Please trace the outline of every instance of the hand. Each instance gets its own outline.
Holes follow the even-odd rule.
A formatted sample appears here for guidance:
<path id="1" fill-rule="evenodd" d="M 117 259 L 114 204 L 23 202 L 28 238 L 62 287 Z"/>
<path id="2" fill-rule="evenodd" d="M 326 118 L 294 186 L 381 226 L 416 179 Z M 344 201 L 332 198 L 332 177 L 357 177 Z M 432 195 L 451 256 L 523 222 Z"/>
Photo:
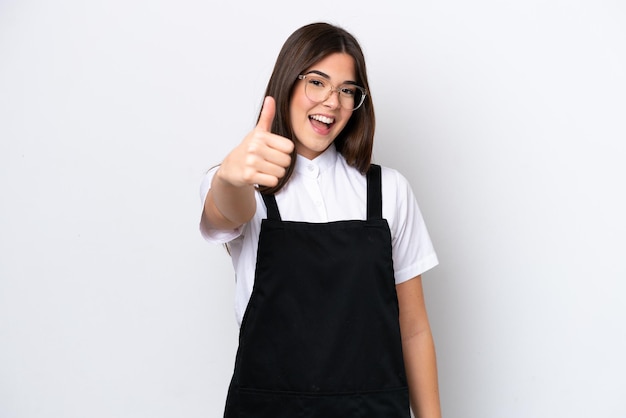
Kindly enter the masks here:
<path id="1" fill-rule="evenodd" d="M 216 174 L 224 181 L 234 186 L 241 187 L 252 185 L 275 186 L 284 175 L 291 162 L 291 153 L 294 148 L 294 143 L 289 139 L 271 133 L 271 127 L 275 114 L 276 104 L 273 97 L 267 96 L 264 101 L 259 120 L 256 126 L 232 152 L 225 158 Z"/>

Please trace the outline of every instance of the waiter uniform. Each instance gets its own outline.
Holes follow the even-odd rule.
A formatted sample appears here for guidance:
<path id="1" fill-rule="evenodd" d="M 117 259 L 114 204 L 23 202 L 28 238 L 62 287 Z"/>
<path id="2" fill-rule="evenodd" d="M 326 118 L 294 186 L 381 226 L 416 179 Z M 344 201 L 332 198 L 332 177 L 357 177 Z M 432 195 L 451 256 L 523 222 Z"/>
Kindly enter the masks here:
<path id="1" fill-rule="evenodd" d="M 365 417 L 410 418 L 408 390 L 403 360 L 392 256 L 391 234 L 387 221 L 382 218 L 381 166 L 372 165 L 367 174 L 367 216 L 365 220 L 349 220 L 320 223 L 282 221 L 274 195 L 263 195 L 268 217 L 261 222 L 254 287 L 241 324 L 237 356 L 224 414 L 225 418 L 338 418 Z"/>

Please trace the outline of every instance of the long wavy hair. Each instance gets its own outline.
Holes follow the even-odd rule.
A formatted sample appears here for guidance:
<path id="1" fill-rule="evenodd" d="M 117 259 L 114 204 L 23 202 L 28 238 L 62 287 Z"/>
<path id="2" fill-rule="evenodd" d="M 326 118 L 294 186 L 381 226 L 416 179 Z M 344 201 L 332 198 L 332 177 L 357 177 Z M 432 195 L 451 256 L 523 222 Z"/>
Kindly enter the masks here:
<path id="1" fill-rule="evenodd" d="M 328 23 L 319 22 L 306 25 L 295 31 L 285 42 L 278 56 L 264 96 L 272 96 L 276 102 L 276 112 L 271 129 L 272 133 L 294 140 L 294 135 L 289 112 L 291 98 L 299 75 L 324 58 L 335 53 L 346 53 L 354 59 L 356 76 L 356 83 L 365 88 L 368 93 L 362 106 L 353 112 L 347 124 L 334 141 L 336 148 L 351 166 L 364 173 L 368 170 L 371 162 L 375 124 L 375 115 L 367 75 L 365 59 L 361 48 L 355 37 L 342 28 Z M 275 187 L 259 186 L 261 193 L 272 194 L 277 192 L 287 183 L 293 172 L 296 161 L 296 152 L 294 148 L 291 164 L 285 175 Z"/>

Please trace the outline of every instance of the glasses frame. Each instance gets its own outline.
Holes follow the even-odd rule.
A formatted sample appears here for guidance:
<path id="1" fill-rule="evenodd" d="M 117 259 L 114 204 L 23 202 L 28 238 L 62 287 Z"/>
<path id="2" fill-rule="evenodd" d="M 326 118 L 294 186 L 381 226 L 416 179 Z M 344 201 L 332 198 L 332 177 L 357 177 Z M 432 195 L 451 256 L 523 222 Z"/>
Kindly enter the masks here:
<path id="1" fill-rule="evenodd" d="M 307 93 L 307 85 L 304 86 L 305 90 L 305 94 L 308 99 L 316 103 L 321 103 L 325 101 L 330 97 L 333 92 L 337 92 L 339 98 L 339 102 L 341 105 L 341 92 L 340 88 L 335 87 L 329 80 L 325 79 L 319 75 L 314 73 L 307 74 L 301 74 L 297 76 L 298 80 L 304 80 L 308 77 L 315 76 L 313 77 L 322 79 L 329 84 L 330 88 L 326 96 L 323 100 L 319 101 L 314 100 L 309 97 Z M 360 103 L 350 110 L 354 111 L 360 108 L 364 102 L 368 94 L 367 90 L 363 87 L 353 84 L 341 84 L 340 87 L 347 85 L 356 88 L 361 91 L 362 94 Z"/>

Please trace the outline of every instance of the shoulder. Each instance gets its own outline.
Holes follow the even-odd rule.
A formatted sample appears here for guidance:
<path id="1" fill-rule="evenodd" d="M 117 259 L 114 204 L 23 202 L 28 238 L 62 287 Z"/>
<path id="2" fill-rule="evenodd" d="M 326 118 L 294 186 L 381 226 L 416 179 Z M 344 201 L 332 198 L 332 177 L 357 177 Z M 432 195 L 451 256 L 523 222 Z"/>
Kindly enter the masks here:
<path id="1" fill-rule="evenodd" d="M 383 205 L 383 213 L 391 223 L 392 228 L 407 221 L 412 222 L 414 217 L 421 217 L 419 206 L 411 185 L 407 178 L 399 170 L 389 167 L 381 166 Z"/>
<path id="2" fill-rule="evenodd" d="M 409 182 L 405 176 L 398 170 L 385 166 L 381 166 L 382 188 L 384 195 L 401 195 L 406 197 L 407 194 L 412 196 L 412 190 Z"/>

